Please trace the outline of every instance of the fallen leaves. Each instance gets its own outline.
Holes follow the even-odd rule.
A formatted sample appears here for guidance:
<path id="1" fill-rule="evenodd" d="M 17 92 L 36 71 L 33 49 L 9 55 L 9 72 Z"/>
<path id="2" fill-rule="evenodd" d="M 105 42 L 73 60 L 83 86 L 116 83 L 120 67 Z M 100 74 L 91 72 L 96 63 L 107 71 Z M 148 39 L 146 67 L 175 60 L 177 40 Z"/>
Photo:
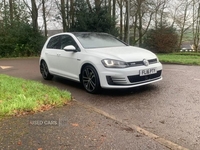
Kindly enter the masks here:
<path id="1" fill-rule="evenodd" d="M 41 112 L 49 110 L 54 107 L 54 106 L 50 104 L 45 104 L 47 105 L 43 105 L 37 110 Z"/>
<path id="2" fill-rule="evenodd" d="M 22 143 L 20 139 L 17 143 L 17 145 L 21 145 Z"/>
<path id="3" fill-rule="evenodd" d="M 78 127 L 80 125 L 76 123 L 72 123 L 70 124 L 74 127 Z"/>
<path id="4" fill-rule="evenodd" d="M 55 107 L 55 106 L 48 104 L 44 105 L 42 105 L 38 108 L 33 110 L 15 110 L 13 111 L 13 115 L 18 117 L 21 116 L 31 114 L 33 114 L 37 112 L 43 112 L 51 109 Z"/>

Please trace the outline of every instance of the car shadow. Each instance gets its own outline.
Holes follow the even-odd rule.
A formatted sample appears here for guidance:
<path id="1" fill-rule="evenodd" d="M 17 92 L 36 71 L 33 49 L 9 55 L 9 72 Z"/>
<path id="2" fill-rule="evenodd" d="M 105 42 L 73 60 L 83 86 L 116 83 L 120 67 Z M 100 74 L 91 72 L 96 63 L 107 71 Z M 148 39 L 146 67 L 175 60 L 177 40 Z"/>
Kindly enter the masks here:
<path id="1" fill-rule="evenodd" d="M 150 85 L 145 85 L 137 87 L 122 89 L 101 89 L 103 90 L 99 91 L 105 95 L 119 96 L 132 95 L 140 94 L 153 91 L 157 89 L 157 86 L 156 86 L 152 84 L 148 84 Z"/>
<path id="2" fill-rule="evenodd" d="M 131 95 L 135 95 L 148 92 L 154 91 L 159 88 L 156 85 L 152 84 L 147 84 L 149 85 L 145 85 L 137 87 L 122 89 L 100 89 L 98 93 L 96 94 L 91 94 L 93 95 L 97 95 L 114 96 L 122 96 Z M 62 77 L 56 76 L 53 79 L 54 82 L 56 82 L 60 84 L 66 88 L 67 87 L 70 91 L 77 90 L 82 93 L 85 93 L 90 94 L 86 92 L 82 85 L 78 82 L 73 81 Z"/>

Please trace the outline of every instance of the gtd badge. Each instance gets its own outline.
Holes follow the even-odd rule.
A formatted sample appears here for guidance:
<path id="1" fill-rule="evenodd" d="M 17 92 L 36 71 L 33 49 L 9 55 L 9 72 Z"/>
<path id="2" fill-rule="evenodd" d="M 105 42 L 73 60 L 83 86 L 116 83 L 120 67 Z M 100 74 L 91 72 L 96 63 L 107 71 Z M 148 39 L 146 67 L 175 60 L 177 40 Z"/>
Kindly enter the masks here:
<path id="1" fill-rule="evenodd" d="M 145 66 L 148 66 L 149 64 L 148 60 L 144 59 L 143 62 Z"/>

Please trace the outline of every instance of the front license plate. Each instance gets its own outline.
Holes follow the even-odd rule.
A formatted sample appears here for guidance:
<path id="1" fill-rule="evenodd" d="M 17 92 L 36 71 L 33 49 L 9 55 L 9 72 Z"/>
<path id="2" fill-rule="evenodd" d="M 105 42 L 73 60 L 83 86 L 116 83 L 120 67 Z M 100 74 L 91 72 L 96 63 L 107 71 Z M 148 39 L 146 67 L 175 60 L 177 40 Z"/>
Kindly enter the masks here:
<path id="1" fill-rule="evenodd" d="M 157 68 L 149 68 L 151 69 L 140 70 L 140 76 L 144 76 L 154 74 L 157 72 L 156 69 Z"/>

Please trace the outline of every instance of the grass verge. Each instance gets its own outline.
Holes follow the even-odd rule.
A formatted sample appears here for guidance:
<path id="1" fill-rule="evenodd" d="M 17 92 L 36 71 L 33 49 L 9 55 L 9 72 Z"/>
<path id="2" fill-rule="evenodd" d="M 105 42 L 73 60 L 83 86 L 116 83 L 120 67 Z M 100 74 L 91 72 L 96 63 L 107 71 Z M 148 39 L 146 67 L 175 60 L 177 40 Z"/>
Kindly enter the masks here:
<path id="1" fill-rule="evenodd" d="M 71 94 L 67 91 L 62 91 L 55 87 L 51 87 L 35 81 L 26 80 L 18 78 L 11 77 L 6 75 L 1 75 L 0 73 L 0 117 L 4 117 L 10 115 L 21 115 L 29 113 L 33 113 L 37 112 L 51 109 L 53 107 L 57 107 L 65 105 L 70 99 L 71 101 Z"/>
<path id="2" fill-rule="evenodd" d="M 182 52 L 184 53 L 179 53 L 163 54 L 157 54 L 158 58 L 159 58 L 160 62 L 165 63 L 179 64 L 190 65 L 200 65 L 200 53 L 192 53 Z"/>

